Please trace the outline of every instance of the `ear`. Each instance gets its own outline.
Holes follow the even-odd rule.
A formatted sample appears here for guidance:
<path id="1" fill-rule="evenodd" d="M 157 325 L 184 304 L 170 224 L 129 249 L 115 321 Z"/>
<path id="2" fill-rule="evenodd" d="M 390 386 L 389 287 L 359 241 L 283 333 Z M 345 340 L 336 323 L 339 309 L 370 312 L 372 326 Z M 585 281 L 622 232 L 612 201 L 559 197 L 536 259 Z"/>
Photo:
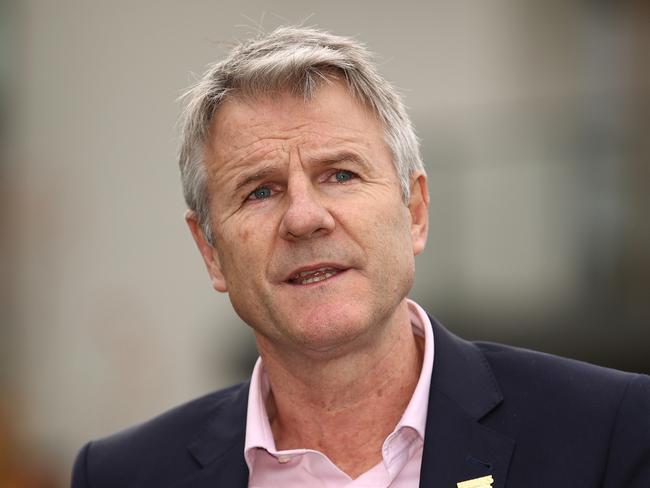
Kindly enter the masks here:
<path id="1" fill-rule="evenodd" d="M 195 212 L 188 210 L 185 213 L 185 219 L 192 235 L 202 256 L 211 279 L 214 290 L 221 292 L 227 292 L 227 287 L 226 281 L 222 271 L 218 254 L 217 249 L 208 242 L 200 226 Z"/>
<path id="2" fill-rule="evenodd" d="M 415 173 L 411 178 L 410 198 L 408 207 L 411 217 L 411 232 L 414 256 L 420 254 L 425 247 L 427 239 L 428 225 L 428 214 L 429 198 L 426 173 Z"/>

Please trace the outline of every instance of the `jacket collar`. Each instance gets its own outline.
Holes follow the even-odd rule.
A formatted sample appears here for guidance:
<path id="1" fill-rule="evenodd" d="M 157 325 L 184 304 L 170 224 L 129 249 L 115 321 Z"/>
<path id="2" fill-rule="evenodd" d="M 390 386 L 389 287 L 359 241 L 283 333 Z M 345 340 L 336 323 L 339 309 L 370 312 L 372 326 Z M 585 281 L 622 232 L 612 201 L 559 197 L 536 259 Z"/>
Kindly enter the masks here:
<path id="1" fill-rule="evenodd" d="M 504 400 L 484 354 L 473 344 L 463 340 L 450 333 L 431 317 L 434 332 L 435 358 L 430 393 L 420 484 L 421 488 L 433 486 L 455 486 L 458 482 L 489 475 L 494 476 L 493 488 L 501 488 L 505 485 L 509 464 L 514 448 L 514 441 L 482 425 L 479 421 L 495 409 Z"/>
<path id="2" fill-rule="evenodd" d="M 243 456 L 244 448 L 244 437 L 246 426 L 246 415 L 249 387 L 249 382 L 245 382 L 226 391 L 219 403 L 215 405 L 213 414 L 188 447 L 190 454 L 202 468 L 178 484 L 174 488 L 190 487 L 195 488 L 213 488 L 217 486 L 237 487 L 246 488 L 248 483 L 248 470 Z"/>

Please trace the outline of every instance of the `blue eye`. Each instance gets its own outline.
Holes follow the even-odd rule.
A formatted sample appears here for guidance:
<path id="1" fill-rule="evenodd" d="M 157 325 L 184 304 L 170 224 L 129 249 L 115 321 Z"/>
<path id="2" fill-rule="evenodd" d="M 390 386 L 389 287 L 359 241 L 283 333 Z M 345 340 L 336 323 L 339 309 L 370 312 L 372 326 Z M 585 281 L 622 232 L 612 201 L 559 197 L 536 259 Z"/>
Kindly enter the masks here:
<path id="1" fill-rule="evenodd" d="M 257 188 L 250 194 L 249 198 L 252 199 L 265 199 L 270 197 L 271 195 L 271 190 L 267 187 L 262 186 Z"/>
<path id="2" fill-rule="evenodd" d="M 353 178 L 353 174 L 349 171 L 343 170 L 338 170 L 335 174 L 335 178 L 338 183 L 343 183 L 349 181 Z"/>

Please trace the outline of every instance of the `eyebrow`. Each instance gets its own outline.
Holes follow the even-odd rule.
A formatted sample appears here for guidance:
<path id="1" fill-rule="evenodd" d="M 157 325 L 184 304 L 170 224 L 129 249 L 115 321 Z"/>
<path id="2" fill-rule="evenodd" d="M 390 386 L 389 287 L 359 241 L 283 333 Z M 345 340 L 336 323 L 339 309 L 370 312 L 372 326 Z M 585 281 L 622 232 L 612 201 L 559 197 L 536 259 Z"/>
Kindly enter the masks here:
<path id="1" fill-rule="evenodd" d="M 308 165 L 327 166 L 343 162 L 349 162 L 366 169 L 369 167 L 369 163 L 363 158 L 354 152 L 346 150 L 343 150 L 329 155 L 312 157 L 307 159 Z"/>
<path id="2" fill-rule="evenodd" d="M 273 174 L 277 172 L 277 168 L 273 165 L 266 165 L 253 173 L 248 175 L 243 175 L 236 180 L 235 189 L 233 190 L 237 193 L 246 187 L 252 184 L 257 182 L 268 178 Z"/>
<path id="3" fill-rule="evenodd" d="M 328 166 L 345 161 L 358 165 L 363 168 L 367 168 L 369 165 L 366 160 L 355 153 L 347 150 L 334 153 L 330 155 L 307 158 L 306 161 L 308 165 L 319 166 Z M 253 174 L 243 175 L 237 179 L 234 188 L 234 192 L 237 193 L 252 184 L 269 178 L 279 170 L 275 164 L 268 164 L 257 170 Z"/>

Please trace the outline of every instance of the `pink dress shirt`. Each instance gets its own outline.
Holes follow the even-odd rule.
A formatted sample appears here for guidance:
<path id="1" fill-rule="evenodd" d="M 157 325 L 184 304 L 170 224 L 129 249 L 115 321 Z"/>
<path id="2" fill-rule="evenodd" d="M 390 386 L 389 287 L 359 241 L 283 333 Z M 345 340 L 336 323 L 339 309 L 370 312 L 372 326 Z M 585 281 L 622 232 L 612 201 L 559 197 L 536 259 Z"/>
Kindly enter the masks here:
<path id="1" fill-rule="evenodd" d="M 353 480 L 320 452 L 307 449 L 277 450 L 273 437 L 264 401 L 270 392 L 270 385 L 261 358 L 257 361 L 252 376 L 248 404 L 244 456 L 249 469 L 249 488 L 378 488 L 418 488 L 426 422 L 429 392 L 434 356 L 434 339 L 429 318 L 421 307 L 411 300 L 407 300 L 414 334 L 424 337 L 424 352 L 421 373 L 412 397 L 399 422 L 383 443 L 381 462 Z"/>

